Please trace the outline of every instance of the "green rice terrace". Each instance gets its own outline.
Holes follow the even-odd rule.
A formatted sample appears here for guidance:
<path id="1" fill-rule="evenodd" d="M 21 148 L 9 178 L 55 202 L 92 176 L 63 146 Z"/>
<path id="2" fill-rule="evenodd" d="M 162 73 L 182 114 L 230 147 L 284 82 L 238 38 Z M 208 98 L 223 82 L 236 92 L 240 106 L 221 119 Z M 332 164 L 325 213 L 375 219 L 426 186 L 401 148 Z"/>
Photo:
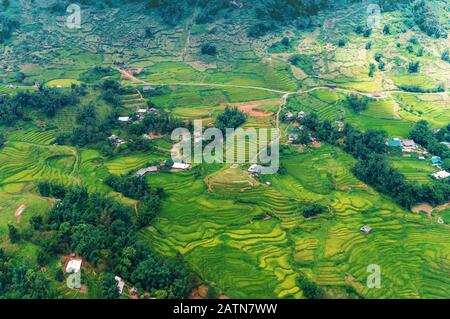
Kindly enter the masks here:
<path id="1" fill-rule="evenodd" d="M 198 1 L 146 0 L 124 1 L 82 1 L 80 26 L 75 28 L 66 27 L 68 1 L 34 1 L 1 1 L 0 9 L 0 271 L 19 279 L 0 279 L 0 298 L 198 298 L 381 299 L 450 298 L 450 38 L 450 1 L 373 1 L 381 7 L 380 26 L 367 27 L 368 1 L 323 1 L 317 6 L 311 1 Z M 195 163 L 179 168 L 172 159 L 180 140 L 170 138 L 173 130 L 180 127 L 191 131 L 197 119 L 207 128 L 279 129 L 280 136 L 269 136 L 270 146 L 280 143 L 280 160 L 278 173 L 265 175 L 252 170 L 252 163 Z M 81 284 L 74 289 L 66 286 L 71 261 L 81 260 Z M 377 265 L 381 272 L 380 287 L 370 287 L 368 266 Z M 36 283 L 20 287 L 20 266 L 32 270 Z M 261 135 L 256 141 L 247 141 L 235 149 L 249 157 L 248 147 L 260 142 Z M 433 16 L 433 26 L 420 15 Z M 37 292 L 38 282 L 46 287 Z"/>

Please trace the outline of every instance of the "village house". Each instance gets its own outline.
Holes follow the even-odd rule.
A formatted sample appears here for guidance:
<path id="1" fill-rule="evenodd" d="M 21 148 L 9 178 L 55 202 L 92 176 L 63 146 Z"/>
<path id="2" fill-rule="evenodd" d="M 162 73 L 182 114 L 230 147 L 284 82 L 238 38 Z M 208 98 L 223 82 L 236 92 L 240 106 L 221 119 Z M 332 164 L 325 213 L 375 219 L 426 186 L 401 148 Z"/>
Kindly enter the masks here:
<path id="1" fill-rule="evenodd" d="M 174 163 L 172 167 L 172 169 L 177 170 L 189 170 L 193 167 L 192 166 L 191 164 L 179 163 Z"/>
<path id="2" fill-rule="evenodd" d="M 441 157 L 437 156 L 433 156 L 431 160 L 433 166 L 439 166 L 443 164 Z"/>
<path id="3" fill-rule="evenodd" d="M 402 140 L 401 143 L 403 148 L 402 149 L 403 152 L 413 152 L 417 151 L 417 147 L 416 143 L 412 140 L 406 139 L 408 140 Z"/>
<path id="4" fill-rule="evenodd" d="M 298 114 L 297 118 L 299 119 L 303 119 L 306 115 L 306 113 L 302 111 L 301 110 Z"/>
<path id="5" fill-rule="evenodd" d="M 288 136 L 288 140 L 292 142 L 296 140 L 297 139 L 297 135 L 293 134 L 289 134 Z"/>
<path id="6" fill-rule="evenodd" d="M 152 166 L 145 168 L 141 169 L 136 172 L 136 176 L 140 177 L 144 176 L 149 173 L 154 173 L 158 172 L 158 167 L 156 166 Z"/>
<path id="7" fill-rule="evenodd" d="M 113 134 L 109 138 L 108 136 L 108 140 L 112 143 L 116 145 L 121 145 L 125 144 L 125 140 L 124 140 Z"/>
<path id="8" fill-rule="evenodd" d="M 248 170 L 249 173 L 254 174 L 260 174 L 262 170 L 263 167 L 259 165 L 255 164 L 253 164 L 253 166 L 252 164 Z"/>
<path id="9" fill-rule="evenodd" d="M 130 117 L 119 117 L 118 120 L 119 122 L 126 123 L 130 122 Z"/>
<path id="10" fill-rule="evenodd" d="M 345 127 L 345 123 L 341 121 L 336 121 L 335 123 L 338 130 L 340 132 L 344 131 Z"/>
<path id="11" fill-rule="evenodd" d="M 391 139 L 386 142 L 386 145 L 389 147 L 401 147 L 402 145 L 401 141 L 399 140 L 401 139 L 395 138 L 393 139 Z"/>
<path id="12" fill-rule="evenodd" d="M 444 170 L 443 170 L 441 171 L 440 171 L 436 173 L 432 174 L 432 177 L 438 180 L 446 179 L 446 178 L 450 177 L 450 173 Z"/>
<path id="13" fill-rule="evenodd" d="M 66 267 L 66 273 L 77 273 L 81 270 L 82 260 L 80 259 L 71 259 L 68 263 Z"/>
<path id="14" fill-rule="evenodd" d="M 294 114 L 290 112 L 287 112 L 285 115 L 285 119 L 287 120 L 291 120 L 294 116 Z"/>
<path id="15" fill-rule="evenodd" d="M 366 234 L 369 234 L 372 230 L 372 228 L 368 225 L 366 225 L 362 227 L 361 226 L 360 231 L 361 231 Z"/>
<path id="16" fill-rule="evenodd" d="M 144 86 L 142 89 L 143 92 L 148 92 L 155 91 L 155 88 L 154 88 L 150 86 Z"/>
<path id="17" fill-rule="evenodd" d="M 121 277 L 117 276 L 115 276 L 115 279 L 117 282 L 119 293 L 122 294 L 125 286 L 125 282 Z"/>

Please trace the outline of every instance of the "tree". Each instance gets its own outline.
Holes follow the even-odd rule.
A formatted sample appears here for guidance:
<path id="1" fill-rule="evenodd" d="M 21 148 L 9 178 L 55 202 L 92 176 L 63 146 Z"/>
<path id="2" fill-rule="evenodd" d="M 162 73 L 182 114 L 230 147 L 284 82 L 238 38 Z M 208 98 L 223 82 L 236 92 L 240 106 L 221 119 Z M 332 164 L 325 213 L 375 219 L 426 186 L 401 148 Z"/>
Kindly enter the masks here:
<path id="1" fill-rule="evenodd" d="M 17 229 L 17 228 L 12 225 L 8 224 L 8 230 L 9 238 L 12 243 L 16 243 L 20 241 L 20 235 Z"/>
<path id="2" fill-rule="evenodd" d="M 416 61 L 418 62 L 410 62 L 408 65 L 408 72 L 411 73 L 418 73 L 420 68 L 420 62 Z"/>
<path id="3" fill-rule="evenodd" d="M 377 52 L 376 54 L 375 52 L 374 58 L 376 62 L 380 62 L 382 60 L 383 56 L 383 54 L 379 52 Z"/>
<path id="4" fill-rule="evenodd" d="M 150 193 L 144 197 L 141 201 L 140 206 L 138 210 L 138 224 L 142 227 L 149 226 L 158 214 L 159 214 L 161 206 L 161 199 L 157 194 Z"/>
<path id="5" fill-rule="evenodd" d="M 102 279 L 102 298 L 105 299 L 115 299 L 119 298 L 120 294 L 118 283 L 115 278 L 115 275 L 111 273 L 108 272 L 103 274 Z"/>
<path id="6" fill-rule="evenodd" d="M 371 36 L 372 32 L 372 29 L 370 28 L 366 28 L 364 31 L 364 32 L 363 36 L 367 38 Z"/>
<path id="7" fill-rule="evenodd" d="M 297 54 L 293 54 L 295 55 L 291 55 L 288 60 L 289 62 L 290 63 L 295 66 L 299 66 L 302 60 L 302 59 L 301 55 Z"/>
<path id="8" fill-rule="evenodd" d="M 234 129 L 240 126 L 245 123 L 246 119 L 246 117 L 245 113 L 241 112 L 237 107 L 231 107 L 227 106 L 224 111 L 224 112 L 219 115 L 216 122 L 216 127 L 220 129 L 221 131 L 225 133 L 226 128 L 232 128 Z"/>
<path id="9" fill-rule="evenodd" d="M 359 113 L 367 109 L 369 101 L 369 98 L 364 96 L 365 97 L 359 97 L 359 96 L 355 94 L 351 94 L 346 97 L 346 102 L 350 109 L 356 113 Z"/>
<path id="10" fill-rule="evenodd" d="M 300 275 L 300 276 L 297 280 L 301 290 L 303 291 L 303 294 L 306 299 L 322 299 L 325 297 L 325 293 L 323 289 L 321 288 L 315 283 L 309 280 L 306 276 L 302 275 Z"/>
<path id="11" fill-rule="evenodd" d="M 391 34 L 390 27 L 389 23 L 388 25 L 387 23 L 385 26 L 384 24 L 383 33 L 383 34 L 387 35 Z"/>
<path id="12" fill-rule="evenodd" d="M 371 50 L 372 46 L 372 42 L 370 41 L 368 41 L 365 46 L 366 51 L 367 50 Z"/>
<path id="13" fill-rule="evenodd" d="M 424 48 L 422 47 L 420 47 L 417 52 L 416 54 L 418 57 L 422 57 L 424 54 Z"/>
<path id="14" fill-rule="evenodd" d="M 441 58 L 442 60 L 450 63 L 450 53 L 449 49 L 445 49 L 441 56 Z"/>
<path id="15" fill-rule="evenodd" d="M 56 271 L 55 275 L 55 279 L 60 282 L 63 282 L 65 280 L 64 271 L 63 273 L 62 269 L 58 268 Z"/>
<path id="16" fill-rule="evenodd" d="M 338 47 L 341 47 L 342 48 L 346 46 L 347 42 L 348 41 L 344 38 L 342 38 L 338 40 Z"/>
<path id="17" fill-rule="evenodd" d="M 3 147 L 6 141 L 5 134 L 2 132 L 0 132 L 0 149 Z"/>
<path id="18" fill-rule="evenodd" d="M 285 47 L 289 47 L 290 45 L 290 39 L 288 37 L 284 37 L 281 42 Z"/>
<path id="19" fill-rule="evenodd" d="M 215 44 L 211 43 L 206 43 L 201 46 L 201 53 L 205 55 L 208 55 L 213 56 L 217 55 L 217 48 Z"/>
<path id="20" fill-rule="evenodd" d="M 302 215 L 306 218 L 310 218 L 318 215 L 325 212 L 327 209 L 326 207 L 318 204 L 316 204 L 312 203 L 314 204 L 309 204 L 304 206 L 302 209 Z"/>
<path id="21" fill-rule="evenodd" d="M 369 67 L 369 72 L 368 76 L 370 77 L 374 77 L 375 68 L 376 68 L 375 64 L 371 63 Z"/>

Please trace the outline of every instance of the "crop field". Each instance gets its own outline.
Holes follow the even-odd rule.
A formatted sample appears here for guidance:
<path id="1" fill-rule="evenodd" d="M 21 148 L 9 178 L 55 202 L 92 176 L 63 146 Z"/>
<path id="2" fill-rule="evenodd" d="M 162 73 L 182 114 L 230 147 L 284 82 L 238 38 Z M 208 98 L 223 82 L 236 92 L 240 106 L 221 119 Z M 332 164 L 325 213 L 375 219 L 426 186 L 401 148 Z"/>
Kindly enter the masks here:
<path id="1" fill-rule="evenodd" d="M 162 214 L 154 225 L 141 232 L 141 239 L 165 254 L 182 253 L 193 268 L 204 280 L 215 282 L 229 297 L 301 297 L 301 293 L 294 282 L 299 270 L 305 272 L 329 290 L 338 287 L 352 286 L 363 295 L 373 298 L 380 297 L 413 298 L 420 296 L 444 297 L 450 281 L 445 273 L 450 268 L 448 242 L 444 237 L 447 227 L 408 213 L 357 180 L 349 170 L 353 160 L 339 150 L 326 146 L 319 149 L 287 157 L 282 160 L 287 169 L 287 174 L 267 177 L 272 185 L 249 185 L 239 190 L 230 169 L 223 171 L 214 169 L 205 176 L 198 177 L 194 172 L 153 175 L 148 178 L 150 185 L 163 185 L 168 195 Z M 373 263 L 379 264 L 383 270 L 383 288 L 374 291 L 365 287 L 366 267 Z M 317 218 L 305 219 L 299 212 L 301 205 L 311 201 L 326 203 L 331 211 Z M 365 235 L 358 230 L 364 224 L 370 224 L 374 229 L 373 233 Z M 262 219 L 254 218 L 266 212 L 270 217 Z M 217 178 L 213 188 L 207 186 Z"/>
<path id="2" fill-rule="evenodd" d="M 432 181 L 430 174 L 436 173 L 437 169 L 432 166 L 429 158 L 426 160 L 418 160 L 416 156 L 408 158 L 402 157 L 392 157 L 391 159 L 393 166 L 399 170 L 407 179 L 415 182 L 424 183 L 428 183 Z"/>
<path id="3" fill-rule="evenodd" d="M 141 202 L 114 191 L 104 182 L 109 174 L 126 175 L 145 167 L 162 164 L 170 158 L 174 144 L 167 129 L 151 131 L 151 125 L 134 116 L 139 109 L 156 108 L 183 122 L 202 120 L 203 128 L 214 126 L 227 106 L 234 107 L 247 116 L 241 127 L 260 133 L 263 129 L 280 128 L 282 169 L 276 174 L 259 176 L 248 173 L 250 163 L 195 163 L 190 171 L 161 170 L 144 177 L 153 190 L 160 186 L 164 191 L 161 209 L 151 223 L 138 231 L 139 241 L 165 256 L 182 256 L 197 285 L 216 287 L 219 294 L 231 298 L 306 298 L 297 279 L 302 274 L 325 291 L 329 298 L 450 298 L 450 210 L 446 204 L 416 213 L 400 207 L 394 200 L 356 178 L 352 169 L 358 160 L 337 147 L 318 141 L 306 146 L 288 142 L 288 134 L 297 129 L 298 123 L 283 120 L 285 112 L 316 112 L 320 120 L 342 121 L 362 131 L 383 129 L 390 138 L 408 138 L 416 122 L 426 120 L 434 131 L 450 124 L 450 68 L 444 52 L 450 47 L 450 38 L 427 35 L 418 23 L 410 5 L 382 13 L 381 27 L 366 30 L 368 2 L 332 2 L 312 18 L 301 16 L 291 21 L 283 13 L 282 24 L 263 9 L 271 0 L 254 5 L 247 1 L 223 1 L 225 9 L 201 17 L 203 0 L 195 4 L 195 10 L 179 7 L 177 21 L 168 22 L 172 15 L 158 11 L 165 1 L 107 1 L 91 5 L 82 0 L 83 22 L 79 29 L 64 28 L 65 12 L 48 0 L 31 5 L 23 1 L 0 4 L 1 14 L 21 21 L 8 39 L 0 38 L 0 191 L 0 247 L 36 266 L 39 247 L 25 240 L 12 244 L 7 225 L 14 225 L 27 236 L 32 216 L 46 214 L 56 201 L 38 195 L 37 184 L 43 180 L 69 186 L 78 185 L 112 198 L 140 213 Z M 46 116 L 45 106 L 25 106 L 15 112 L 2 107 L 17 93 L 38 90 L 36 82 L 55 91 L 77 94 L 79 101 L 70 106 L 57 106 L 54 116 Z M 436 185 L 430 175 L 441 169 L 431 166 L 431 154 L 421 161 L 415 153 L 404 155 L 398 150 L 387 154 L 387 161 L 410 182 L 419 185 Z M 69 291 L 62 282 L 53 281 L 64 256 L 53 256 L 44 269 L 63 298 L 97 298 L 102 296 L 101 276 L 110 266 L 107 262 L 83 270 L 89 291 Z M 381 266 L 381 289 L 371 289 L 367 287 L 368 265 Z M 250 147 L 261 143 L 261 135 L 254 140 L 247 139 L 232 150 L 235 161 L 240 153 L 248 160 Z M 435 12 L 444 30 L 449 30 L 448 0 L 432 0 L 440 3 Z M 358 113 L 352 110 L 346 100 L 349 94 L 369 98 L 368 107 Z M 321 205 L 325 210 L 315 217 L 305 218 L 303 208 Z M 79 114 L 93 104 L 96 115 L 85 121 Z M 143 131 L 151 136 L 153 148 L 141 140 Z M 105 139 L 112 133 L 124 140 L 125 144 Z M 132 116 L 133 124 L 117 121 L 118 116 Z M 368 224 L 373 230 L 366 235 L 360 228 Z M 276 137 L 269 133 L 267 139 L 272 142 Z M 263 12 L 268 21 L 258 17 Z"/>
<path id="4" fill-rule="evenodd" d="M 428 121 L 432 127 L 438 128 L 443 126 L 450 121 L 450 110 L 449 97 L 448 93 L 429 95 L 424 95 L 402 94 L 395 94 L 395 99 L 400 106 L 399 115 L 406 120 L 413 121 L 415 122 L 422 119 Z"/>
<path id="5" fill-rule="evenodd" d="M 364 131 L 370 129 L 376 129 L 385 130 L 390 136 L 397 137 L 406 137 L 413 126 L 413 122 L 407 119 L 403 119 L 397 112 L 395 102 L 392 98 L 378 99 L 372 99 L 368 106 L 368 109 L 358 114 L 354 113 L 344 105 L 344 97 L 346 96 L 341 93 L 328 90 L 318 90 L 304 94 L 299 94 L 289 99 L 288 107 L 293 110 L 309 112 L 313 111 L 317 113 L 320 118 L 335 121 L 342 117 L 350 124 Z"/>

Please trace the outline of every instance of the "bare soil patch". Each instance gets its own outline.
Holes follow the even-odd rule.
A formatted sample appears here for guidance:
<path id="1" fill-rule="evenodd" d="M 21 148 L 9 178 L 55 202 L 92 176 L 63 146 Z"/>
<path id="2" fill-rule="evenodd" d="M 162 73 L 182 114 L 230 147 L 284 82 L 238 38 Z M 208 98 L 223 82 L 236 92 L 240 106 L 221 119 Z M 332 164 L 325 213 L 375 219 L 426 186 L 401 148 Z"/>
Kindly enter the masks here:
<path id="1" fill-rule="evenodd" d="M 20 221 L 21 216 L 25 209 L 26 209 L 26 205 L 23 204 L 19 206 L 15 212 L 15 214 L 16 222 L 19 223 Z"/>

